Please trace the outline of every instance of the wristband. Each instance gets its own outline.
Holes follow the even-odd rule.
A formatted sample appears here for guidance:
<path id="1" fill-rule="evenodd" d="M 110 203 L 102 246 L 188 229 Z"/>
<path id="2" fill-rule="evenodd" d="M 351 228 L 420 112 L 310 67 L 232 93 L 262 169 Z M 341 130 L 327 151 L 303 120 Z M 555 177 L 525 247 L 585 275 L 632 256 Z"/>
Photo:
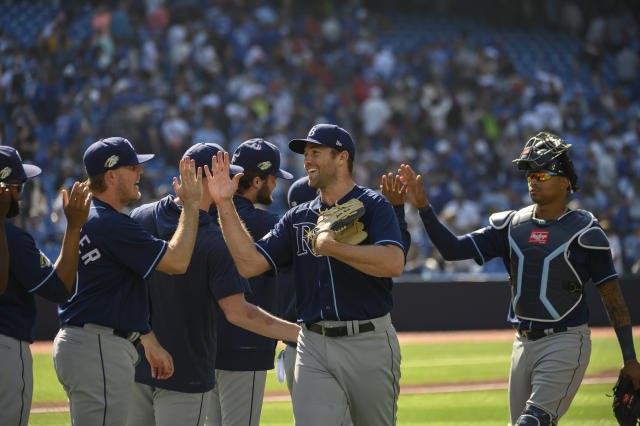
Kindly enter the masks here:
<path id="1" fill-rule="evenodd" d="M 615 330 L 622 352 L 624 362 L 625 361 L 636 359 L 636 354 L 634 346 L 632 331 L 631 325 L 627 325 L 613 329 Z"/>

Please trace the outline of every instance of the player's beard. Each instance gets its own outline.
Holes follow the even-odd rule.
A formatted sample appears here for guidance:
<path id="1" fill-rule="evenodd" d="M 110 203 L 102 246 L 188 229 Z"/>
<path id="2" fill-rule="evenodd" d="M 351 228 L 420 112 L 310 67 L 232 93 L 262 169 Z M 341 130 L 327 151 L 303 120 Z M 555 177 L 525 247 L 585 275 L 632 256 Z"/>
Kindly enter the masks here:
<path id="1" fill-rule="evenodd" d="M 258 192 L 257 195 L 256 200 L 257 198 L 257 203 L 265 205 L 269 205 L 273 203 L 273 199 L 270 191 L 269 190 L 265 181 L 263 185 Z"/>
<path id="2" fill-rule="evenodd" d="M 19 201 L 12 197 L 11 198 L 11 203 L 8 211 L 6 215 L 6 218 L 10 218 L 14 217 L 18 215 L 20 211 L 20 205 Z"/>

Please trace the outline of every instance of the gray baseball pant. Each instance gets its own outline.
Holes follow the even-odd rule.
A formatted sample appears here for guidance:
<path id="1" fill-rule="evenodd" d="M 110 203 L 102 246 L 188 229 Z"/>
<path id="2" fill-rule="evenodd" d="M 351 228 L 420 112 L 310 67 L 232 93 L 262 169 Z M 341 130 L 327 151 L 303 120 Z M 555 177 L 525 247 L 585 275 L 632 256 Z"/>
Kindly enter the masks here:
<path id="1" fill-rule="evenodd" d="M 581 383 L 590 359 L 591 347 L 590 330 L 585 324 L 577 327 L 570 327 L 567 331 L 548 335 L 537 340 L 532 341 L 516 333 L 513 346 L 509 385 L 509 399 L 511 424 L 515 424 L 527 404 L 533 405 L 545 411 L 557 420 L 566 413 Z"/>
<path id="2" fill-rule="evenodd" d="M 0 390 L 0 425 L 11 425 L 26 426 L 28 422 L 32 400 L 33 386 L 33 364 L 29 343 L 12 337 L 0 334 Z"/>
<path id="3" fill-rule="evenodd" d="M 71 421 L 73 425 L 81 426 L 88 425 L 122 425 L 126 424 L 135 373 L 135 366 L 139 358 L 138 353 L 132 343 L 124 338 L 113 335 L 113 330 L 107 327 L 85 325 L 85 328 L 66 326 L 57 333 L 53 347 L 53 362 L 59 380 L 67 394 L 69 400 Z"/>
<path id="4" fill-rule="evenodd" d="M 131 426 L 173 426 L 177 425 L 192 426 L 201 426 L 205 423 L 211 391 L 203 393 L 190 393 L 173 391 L 150 386 L 136 382 L 133 388 L 133 393 L 127 423 Z"/>
<path id="5" fill-rule="evenodd" d="M 359 333 L 358 321 L 323 321 L 318 324 L 325 326 L 346 326 L 352 331 L 352 335 L 341 337 L 326 337 L 309 330 L 304 326 L 298 338 L 297 355 L 295 369 L 294 391 L 292 396 L 295 424 L 302 426 L 340 426 L 344 420 L 347 407 L 350 411 L 354 426 L 387 426 L 396 424 L 397 402 L 400 389 L 399 385 L 401 356 L 397 334 L 388 315 L 359 323 L 370 321 L 376 326 L 374 331 Z"/>
<path id="6" fill-rule="evenodd" d="M 206 426 L 255 426 L 259 425 L 266 381 L 266 370 L 252 371 L 232 371 L 215 369 L 216 384 L 211 394 L 211 401 Z"/>

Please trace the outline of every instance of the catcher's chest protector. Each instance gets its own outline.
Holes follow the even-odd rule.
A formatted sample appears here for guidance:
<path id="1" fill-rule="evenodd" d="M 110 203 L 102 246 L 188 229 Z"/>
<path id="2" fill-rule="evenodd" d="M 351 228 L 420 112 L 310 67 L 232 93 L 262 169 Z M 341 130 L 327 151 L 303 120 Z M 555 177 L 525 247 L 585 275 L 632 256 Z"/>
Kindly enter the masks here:
<path id="1" fill-rule="evenodd" d="M 522 209 L 515 213 L 509 227 L 510 261 L 510 279 L 513 309 L 520 319 L 554 322 L 563 318 L 577 306 L 583 296 L 583 283 L 568 259 L 568 249 L 572 241 L 592 225 L 594 218 L 589 212 L 582 210 L 571 211 L 556 220 L 546 221 L 533 218 L 534 205 Z"/>

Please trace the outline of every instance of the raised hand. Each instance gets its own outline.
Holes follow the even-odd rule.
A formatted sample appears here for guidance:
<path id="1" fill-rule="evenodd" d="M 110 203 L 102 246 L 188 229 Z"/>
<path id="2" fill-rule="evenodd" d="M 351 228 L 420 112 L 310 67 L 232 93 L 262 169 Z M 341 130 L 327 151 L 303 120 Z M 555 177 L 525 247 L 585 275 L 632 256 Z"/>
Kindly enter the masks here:
<path id="1" fill-rule="evenodd" d="M 236 192 L 238 187 L 238 182 L 243 175 L 242 173 L 236 174 L 232 179 L 230 176 L 230 163 L 228 153 L 219 151 L 216 156 L 212 157 L 212 162 L 211 171 L 205 164 L 205 174 L 207 178 L 207 184 L 209 192 L 215 203 L 218 204 L 225 200 L 231 200 Z"/>
<path id="2" fill-rule="evenodd" d="M 382 194 L 389 200 L 392 205 L 403 205 L 405 201 L 406 186 L 403 186 L 399 175 L 394 176 L 391 172 L 386 175 L 382 174 L 380 189 Z"/>
<path id="3" fill-rule="evenodd" d="M 426 207 L 429 203 L 422 181 L 422 176 L 416 174 L 410 166 L 406 164 L 401 164 L 399 170 L 398 168 L 399 177 L 404 186 L 406 193 L 407 200 L 416 208 L 421 208 Z"/>
<path id="4" fill-rule="evenodd" d="M 191 160 L 188 156 L 181 160 L 180 161 L 180 182 L 175 176 L 173 179 L 173 186 L 177 196 L 180 198 L 184 206 L 190 205 L 194 207 L 199 208 L 203 193 L 202 186 L 202 170 L 199 166 L 196 171 L 195 161 Z"/>
<path id="5" fill-rule="evenodd" d="M 9 188 L 2 183 L 0 183 L 0 219 L 5 219 L 10 208 L 12 196 L 10 192 Z"/>
<path id="6" fill-rule="evenodd" d="M 67 226 L 72 229 L 80 229 L 86 221 L 90 210 L 92 195 L 87 185 L 76 181 L 73 186 L 69 195 L 66 189 L 62 189 L 63 203 L 63 209 L 67 222 Z"/>

